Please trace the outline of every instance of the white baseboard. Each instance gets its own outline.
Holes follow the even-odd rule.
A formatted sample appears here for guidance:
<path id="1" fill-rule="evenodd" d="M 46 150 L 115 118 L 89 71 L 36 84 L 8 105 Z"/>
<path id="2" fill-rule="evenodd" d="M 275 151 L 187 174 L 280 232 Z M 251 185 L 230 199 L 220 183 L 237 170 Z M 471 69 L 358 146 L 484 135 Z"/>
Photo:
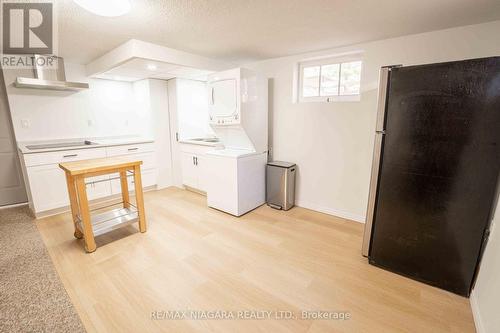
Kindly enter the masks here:
<path id="1" fill-rule="evenodd" d="M 470 303 L 477 333 L 486 333 L 483 325 L 479 309 L 479 306 L 477 302 L 477 297 L 473 289 L 472 292 L 470 296 Z"/>
<path id="2" fill-rule="evenodd" d="M 22 202 L 24 203 L 21 203 L 9 205 L 0 206 L 0 210 L 3 209 L 7 209 L 12 208 L 24 206 L 29 204 L 26 202 Z"/>
<path id="3" fill-rule="evenodd" d="M 365 223 L 365 216 L 359 215 L 329 207 L 327 207 L 307 202 L 301 201 L 297 201 L 296 204 L 297 206 L 317 211 L 323 213 L 339 217 L 357 222 L 361 223 Z"/>

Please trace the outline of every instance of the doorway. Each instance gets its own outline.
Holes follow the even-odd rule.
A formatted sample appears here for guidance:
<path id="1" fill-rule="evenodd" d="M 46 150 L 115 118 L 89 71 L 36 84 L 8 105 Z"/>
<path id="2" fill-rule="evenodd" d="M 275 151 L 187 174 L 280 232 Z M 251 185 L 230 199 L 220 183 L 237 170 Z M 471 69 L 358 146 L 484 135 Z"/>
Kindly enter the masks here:
<path id="1" fill-rule="evenodd" d="M 17 151 L 17 146 L 12 125 L 9 106 L 7 98 L 7 93 L 3 73 L 3 69 L 0 69 L 0 162 L 0 207 L 27 202 L 27 197 L 24 183 Z"/>

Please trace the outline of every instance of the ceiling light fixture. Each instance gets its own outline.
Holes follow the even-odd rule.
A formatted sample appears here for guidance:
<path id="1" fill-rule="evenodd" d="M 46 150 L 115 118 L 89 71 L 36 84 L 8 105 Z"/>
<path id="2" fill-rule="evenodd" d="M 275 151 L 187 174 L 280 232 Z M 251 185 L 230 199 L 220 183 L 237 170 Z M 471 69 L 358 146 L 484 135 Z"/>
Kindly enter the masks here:
<path id="1" fill-rule="evenodd" d="M 131 10 L 131 5 L 129 0 L 72 0 L 81 7 L 90 12 L 100 16 L 111 17 L 115 17 L 123 15 L 127 13 Z"/>
<path id="2" fill-rule="evenodd" d="M 154 64 L 148 64 L 147 67 L 147 69 L 151 71 L 155 71 L 157 68 L 158 67 Z"/>

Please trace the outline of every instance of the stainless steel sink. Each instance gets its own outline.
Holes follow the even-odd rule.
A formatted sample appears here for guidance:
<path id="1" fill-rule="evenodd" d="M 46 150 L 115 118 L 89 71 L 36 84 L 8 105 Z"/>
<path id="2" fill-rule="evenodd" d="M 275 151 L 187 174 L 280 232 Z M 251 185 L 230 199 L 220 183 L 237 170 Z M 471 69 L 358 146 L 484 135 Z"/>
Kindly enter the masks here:
<path id="1" fill-rule="evenodd" d="M 84 141 L 78 141 L 62 142 L 46 144 L 41 144 L 27 145 L 26 148 L 30 150 L 48 149 L 59 148 L 66 148 L 79 146 L 96 145 L 97 145 L 97 143 L 86 140 Z"/>

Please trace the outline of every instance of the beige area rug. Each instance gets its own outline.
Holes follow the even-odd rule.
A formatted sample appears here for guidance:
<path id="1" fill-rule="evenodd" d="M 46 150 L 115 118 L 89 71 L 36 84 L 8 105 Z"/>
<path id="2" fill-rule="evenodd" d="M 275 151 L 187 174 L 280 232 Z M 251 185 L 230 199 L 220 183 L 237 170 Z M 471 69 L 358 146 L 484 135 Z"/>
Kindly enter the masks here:
<path id="1" fill-rule="evenodd" d="M 30 217 L 27 207 L 0 209 L 0 332 L 85 332 L 84 327 L 73 306 L 57 274 L 32 217 Z"/>

